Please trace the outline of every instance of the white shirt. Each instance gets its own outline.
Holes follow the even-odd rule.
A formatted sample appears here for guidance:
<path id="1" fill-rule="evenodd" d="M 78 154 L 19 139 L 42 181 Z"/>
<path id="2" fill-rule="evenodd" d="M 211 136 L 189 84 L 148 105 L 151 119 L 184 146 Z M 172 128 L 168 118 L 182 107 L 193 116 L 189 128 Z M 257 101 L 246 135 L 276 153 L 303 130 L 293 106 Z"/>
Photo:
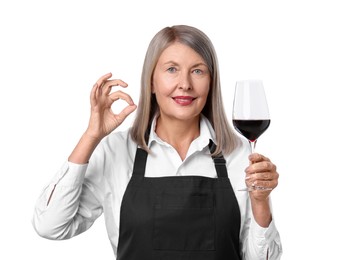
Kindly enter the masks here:
<path id="1" fill-rule="evenodd" d="M 66 162 L 56 174 L 47 187 L 45 187 L 36 204 L 33 219 L 33 225 L 38 234 L 48 239 L 67 239 L 86 231 L 100 215 L 104 213 L 106 227 L 111 244 L 116 256 L 119 233 L 120 209 L 122 198 L 131 177 L 137 145 L 130 137 L 130 129 L 126 131 L 114 132 L 104 138 L 93 153 L 89 163 L 82 165 Z M 240 240 L 243 260 L 266 260 L 268 253 L 270 259 L 280 259 L 282 252 L 280 237 L 273 220 L 267 229 L 260 227 L 255 221 L 252 215 L 248 192 L 240 190 L 246 187 L 244 170 L 249 164 L 248 158 L 249 152 L 248 146 L 242 145 L 226 157 L 228 175 L 240 207 L 241 219 Z M 186 158 L 182 161 L 176 150 L 170 145 L 159 138 L 155 132 L 155 120 L 153 120 L 148 146 L 153 153 L 148 155 L 145 176 L 150 177 L 197 175 L 216 178 L 217 174 L 208 147 L 210 138 L 216 143 L 214 131 L 209 121 L 202 116 L 200 124 L 200 136 L 191 143 Z"/>

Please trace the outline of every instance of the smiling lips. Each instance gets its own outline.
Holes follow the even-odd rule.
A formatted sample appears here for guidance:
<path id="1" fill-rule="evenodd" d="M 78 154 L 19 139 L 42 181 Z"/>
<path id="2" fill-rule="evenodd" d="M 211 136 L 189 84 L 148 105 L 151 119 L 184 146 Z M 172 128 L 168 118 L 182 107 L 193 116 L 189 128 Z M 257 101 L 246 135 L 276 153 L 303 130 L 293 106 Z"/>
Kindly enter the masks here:
<path id="1" fill-rule="evenodd" d="M 173 100 L 178 104 L 184 106 L 190 105 L 196 98 L 189 96 L 175 96 L 177 97 L 173 97 Z"/>

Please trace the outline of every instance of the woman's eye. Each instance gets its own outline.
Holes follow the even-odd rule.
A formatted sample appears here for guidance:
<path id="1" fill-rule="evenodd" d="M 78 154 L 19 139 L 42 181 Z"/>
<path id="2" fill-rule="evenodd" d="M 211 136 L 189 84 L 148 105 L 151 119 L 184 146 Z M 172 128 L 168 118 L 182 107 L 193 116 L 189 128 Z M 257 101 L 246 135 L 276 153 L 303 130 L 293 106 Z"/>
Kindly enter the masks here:
<path id="1" fill-rule="evenodd" d="M 194 72 L 196 74 L 202 74 L 202 70 L 198 69 L 195 69 Z"/>
<path id="2" fill-rule="evenodd" d="M 175 72 L 176 72 L 176 68 L 175 67 L 171 67 L 167 69 L 167 71 L 172 73 Z"/>

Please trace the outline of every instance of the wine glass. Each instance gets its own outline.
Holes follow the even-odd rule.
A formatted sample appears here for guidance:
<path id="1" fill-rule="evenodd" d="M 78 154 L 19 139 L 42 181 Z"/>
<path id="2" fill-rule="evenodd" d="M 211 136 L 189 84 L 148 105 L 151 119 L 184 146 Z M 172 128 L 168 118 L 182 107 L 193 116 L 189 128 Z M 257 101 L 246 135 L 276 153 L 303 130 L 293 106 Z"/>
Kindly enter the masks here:
<path id="1" fill-rule="evenodd" d="M 235 129 L 248 140 L 251 148 L 251 153 L 255 152 L 256 143 L 258 138 L 263 134 L 270 124 L 270 116 L 267 102 L 264 89 L 263 82 L 260 80 L 245 80 L 241 81 L 236 82 L 234 99 L 233 104 L 233 124 Z M 245 190 L 249 191 L 254 189 L 266 190 L 270 188 L 258 187 L 256 186 Z"/>

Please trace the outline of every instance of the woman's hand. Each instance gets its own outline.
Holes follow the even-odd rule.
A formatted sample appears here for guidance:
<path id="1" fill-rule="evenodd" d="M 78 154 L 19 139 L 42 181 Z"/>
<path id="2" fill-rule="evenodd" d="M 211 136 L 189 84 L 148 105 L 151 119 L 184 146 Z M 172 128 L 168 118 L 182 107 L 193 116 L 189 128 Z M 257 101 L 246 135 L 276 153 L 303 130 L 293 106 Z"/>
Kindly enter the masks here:
<path id="1" fill-rule="evenodd" d="M 90 98 L 91 106 L 91 114 L 88 127 L 86 131 L 82 136 L 74 149 L 68 159 L 71 162 L 79 164 L 84 164 L 88 162 L 94 150 L 103 137 L 104 137 L 110 133 L 120 125 L 126 118 L 130 114 L 136 109 L 136 106 L 129 95 L 121 91 L 111 92 L 112 87 L 115 86 L 127 87 L 127 84 L 121 80 L 116 79 L 114 80 L 110 80 L 112 74 L 108 73 L 100 78 L 93 87 Z M 120 113 L 114 114 L 111 108 L 112 104 L 120 98 L 129 104 Z"/>
<path id="2" fill-rule="evenodd" d="M 136 106 L 133 101 L 131 97 L 127 94 L 119 90 L 114 92 L 110 93 L 113 86 L 120 86 L 125 88 L 129 85 L 121 80 L 117 79 L 110 79 L 113 74 L 109 73 L 98 79 L 98 81 L 94 85 L 90 96 L 91 108 L 91 112 L 89 124 L 87 130 L 85 134 L 90 137 L 100 140 L 107 135 L 117 128 L 136 108 Z M 128 104 L 120 113 L 116 114 L 112 111 L 111 107 L 113 103 L 120 99 L 125 100 Z"/>
<path id="3" fill-rule="evenodd" d="M 271 192 L 278 184 L 278 179 L 279 175 L 276 170 L 276 166 L 270 161 L 270 159 L 260 154 L 255 153 L 248 156 L 251 163 L 245 170 L 246 174 L 246 186 L 254 189 L 250 193 L 251 205 L 253 214 L 256 221 L 261 227 L 268 227 L 272 220 L 272 216 L 270 208 L 269 200 L 269 196 Z"/>
<path id="4" fill-rule="evenodd" d="M 251 163 L 245 170 L 246 174 L 246 186 L 254 190 L 250 192 L 251 198 L 257 201 L 265 201 L 269 196 L 272 190 L 278 185 L 278 181 L 279 175 L 276 170 L 276 166 L 270 161 L 270 159 L 260 154 L 255 153 L 248 156 Z"/>

